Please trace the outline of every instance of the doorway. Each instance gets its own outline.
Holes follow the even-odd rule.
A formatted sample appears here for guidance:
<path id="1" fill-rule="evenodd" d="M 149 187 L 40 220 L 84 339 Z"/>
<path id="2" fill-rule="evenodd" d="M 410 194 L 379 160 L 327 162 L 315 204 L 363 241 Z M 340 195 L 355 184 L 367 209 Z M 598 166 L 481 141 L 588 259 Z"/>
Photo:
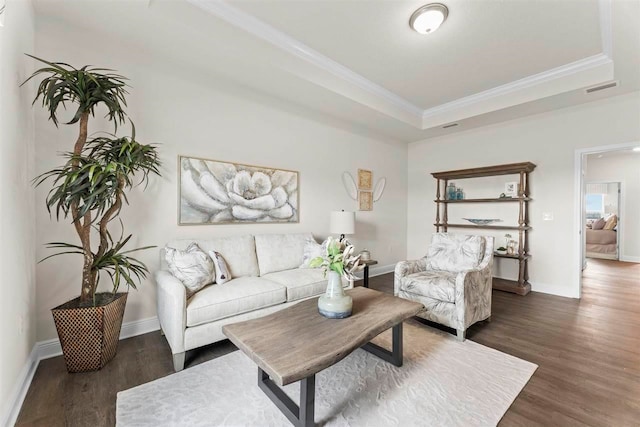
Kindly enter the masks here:
<path id="1" fill-rule="evenodd" d="M 582 295 L 583 271 L 588 264 L 587 255 L 593 256 L 594 252 L 606 253 L 607 262 L 594 257 L 590 258 L 601 267 L 603 263 L 613 268 L 617 265 L 622 266 L 629 262 L 640 263 L 640 246 L 635 247 L 635 239 L 625 239 L 625 236 L 640 234 L 640 218 L 637 214 L 640 209 L 640 200 L 636 201 L 635 197 L 640 199 L 640 177 L 636 174 L 640 168 L 640 142 L 635 141 L 628 143 L 575 150 L 575 191 L 574 252 L 577 256 L 575 275 L 575 294 L 579 299 Z M 588 219 L 592 224 L 596 218 L 587 218 L 587 207 L 591 211 L 590 215 L 608 219 L 617 209 L 616 220 L 609 223 L 608 228 L 615 230 L 609 232 L 610 238 L 604 240 L 609 247 L 587 247 L 587 229 Z M 589 158 L 595 163 L 604 163 L 607 157 L 613 160 L 631 159 L 634 163 L 628 169 L 637 172 L 624 175 L 625 168 L 616 165 L 603 169 L 606 173 L 598 175 L 588 174 Z M 587 199 L 587 194 L 594 195 Z M 614 244 L 611 236 L 615 236 Z M 634 213 L 629 216 L 629 210 Z M 595 251 L 586 249 L 600 249 Z M 590 238 L 590 244 L 594 241 Z"/>
<path id="2" fill-rule="evenodd" d="M 598 259 L 619 260 L 619 238 L 622 226 L 622 218 L 620 214 L 621 196 L 621 182 L 590 182 L 589 175 L 595 174 L 588 155 L 587 164 L 587 179 L 584 196 L 585 236 L 585 247 L 583 251 L 585 258 L 582 266 L 586 267 L 589 259 Z M 597 154 L 596 160 L 604 158 L 604 154 Z M 609 171 L 595 171 L 595 173 L 605 174 Z"/>

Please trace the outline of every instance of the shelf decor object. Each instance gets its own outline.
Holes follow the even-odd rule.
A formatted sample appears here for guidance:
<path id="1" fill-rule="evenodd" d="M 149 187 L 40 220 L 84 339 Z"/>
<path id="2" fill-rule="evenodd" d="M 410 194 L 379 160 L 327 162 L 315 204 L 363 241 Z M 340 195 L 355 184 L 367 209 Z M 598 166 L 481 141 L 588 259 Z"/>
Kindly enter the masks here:
<path id="1" fill-rule="evenodd" d="M 528 234 L 531 229 L 529 225 L 529 208 L 528 204 L 531 200 L 530 196 L 529 175 L 535 169 L 536 165 L 529 162 L 518 163 L 432 173 L 437 182 L 436 199 L 436 211 L 435 226 L 437 232 L 447 232 L 449 228 L 479 228 L 495 230 L 516 230 L 518 234 L 516 252 L 512 254 L 493 254 L 497 258 L 504 258 L 518 261 L 518 280 L 512 280 L 497 278 L 493 278 L 493 288 L 499 290 L 525 295 L 531 291 L 528 272 L 528 260 L 532 257 L 529 253 L 529 243 Z M 496 219 L 489 223 L 481 224 L 482 219 L 463 218 L 473 224 L 453 224 L 448 221 L 449 205 L 461 203 L 518 203 L 519 209 L 517 225 L 495 225 Z M 450 199 L 447 194 L 452 180 L 497 176 L 502 175 L 516 175 L 520 178 L 511 186 L 517 190 L 513 197 Z"/>
<path id="2" fill-rule="evenodd" d="M 489 225 L 498 222 L 502 222 L 502 220 L 500 219 L 490 219 L 470 218 L 462 218 L 465 220 L 470 222 L 475 225 L 482 226 Z"/>

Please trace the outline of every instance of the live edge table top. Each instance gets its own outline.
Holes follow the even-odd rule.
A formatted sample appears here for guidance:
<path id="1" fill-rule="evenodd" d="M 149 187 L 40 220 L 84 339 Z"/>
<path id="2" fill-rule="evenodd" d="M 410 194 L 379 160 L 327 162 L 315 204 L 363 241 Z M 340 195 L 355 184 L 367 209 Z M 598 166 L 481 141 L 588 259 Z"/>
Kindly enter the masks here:
<path id="1" fill-rule="evenodd" d="M 282 386 L 304 379 L 336 363 L 384 331 L 415 315 L 425 308 L 422 304 L 392 296 L 372 289 L 358 287 L 346 292 L 353 297 L 353 315 L 344 319 L 329 319 L 319 315 L 317 307 L 317 298 L 309 299 L 269 315 L 256 319 L 223 326 L 223 333 L 277 383 Z"/>

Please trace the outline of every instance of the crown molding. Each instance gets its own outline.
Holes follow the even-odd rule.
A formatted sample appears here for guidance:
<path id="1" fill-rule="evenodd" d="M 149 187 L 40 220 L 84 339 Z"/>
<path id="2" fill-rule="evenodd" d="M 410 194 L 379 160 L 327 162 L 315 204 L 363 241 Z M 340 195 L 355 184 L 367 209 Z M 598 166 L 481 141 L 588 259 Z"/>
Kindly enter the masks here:
<path id="1" fill-rule="evenodd" d="M 612 59 L 613 57 L 613 47 L 612 24 L 612 0 L 599 0 L 598 3 L 599 8 L 600 28 L 602 49 L 602 53 Z"/>
<path id="2" fill-rule="evenodd" d="M 186 0 L 190 3 L 211 14 L 216 16 L 233 25 L 253 35 L 266 41 L 282 50 L 302 59 L 374 95 L 383 99 L 396 107 L 413 116 L 419 121 L 422 116 L 423 109 L 396 94 L 369 80 L 345 66 L 331 59 L 294 38 L 266 23 L 234 7 L 222 0 Z"/>
<path id="3" fill-rule="evenodd" d="M 433 127 L 426 122 L 438 115 L 445 113 L 455 113 L 458 109 L 460 118 L 466 118 L 464 109 L 477 104 L 501 97 L 508 96 L 529 88 L 605 65 L 613 65 L 612 54 L 612 0 L 598 0 L 601 41 L 601 53 L 481 92 L 433 107 L 424 109 L 377 84 L 292 37 L 251 15 L 232 6 L 224 0 L 187 0 L 187 2 L 214 16 L 263 40 L 282 50 L 303 60 L 355 86 L 415 119 L 415 123 L 408 123 L 422 130 Z"/>
<path id="4" fill-rule="evenodd" d="M 611 64 L 612 60 L 607 56 L 603 54 L 599 54 L 530 76 L 481 92 L 465 97 L 425 110 L 423 114 L 423 120 L 436 116 L 440 114 L 464 108 L 478 103 L 483 102 L 502 96 L 508 95 L 521 90 L 530 88 L 559 78 L 568 76 L 603 65 Z"/>

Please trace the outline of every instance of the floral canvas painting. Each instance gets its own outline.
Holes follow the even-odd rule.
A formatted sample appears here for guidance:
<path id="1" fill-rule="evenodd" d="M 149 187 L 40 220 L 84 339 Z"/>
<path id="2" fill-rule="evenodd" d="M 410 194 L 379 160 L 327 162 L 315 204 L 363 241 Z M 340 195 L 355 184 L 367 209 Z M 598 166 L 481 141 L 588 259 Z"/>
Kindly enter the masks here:
<path id="1" fill-rule="evenodd" d="M 179 190 L 180 194 L 179 225 L 205 224 L 244 223 L 294 223 L 299 221 L 298 200 L 298 172 L 278 169 L 180 156 L 179 160 L 180 174 Z"/>

